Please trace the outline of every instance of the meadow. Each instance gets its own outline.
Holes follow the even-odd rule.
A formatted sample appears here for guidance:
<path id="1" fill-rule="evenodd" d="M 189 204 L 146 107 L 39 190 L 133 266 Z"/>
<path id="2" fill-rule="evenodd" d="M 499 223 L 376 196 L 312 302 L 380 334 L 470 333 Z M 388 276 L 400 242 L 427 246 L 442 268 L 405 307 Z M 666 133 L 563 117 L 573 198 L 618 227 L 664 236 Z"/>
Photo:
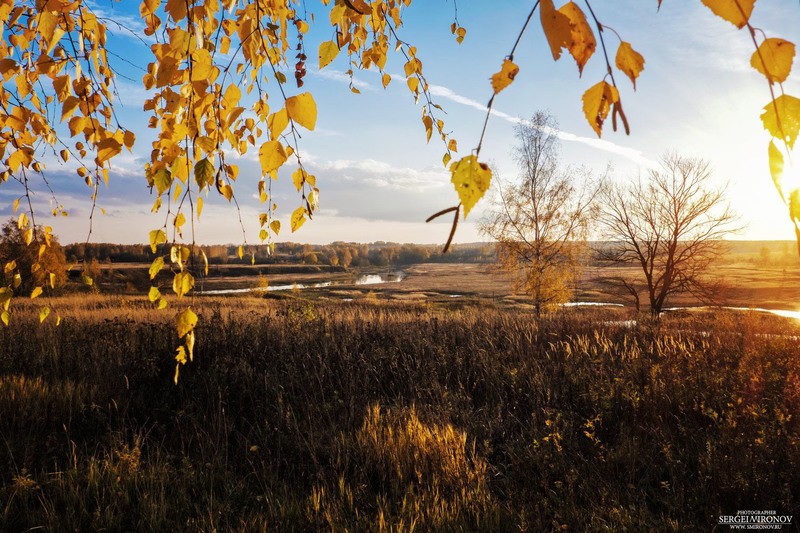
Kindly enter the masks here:
<path id="1" fill-rule="evenodd" d="M 625 322 L 626 311 L 570 309 L 537 322 L 528 311 L 486 300 L 397 301 L 368 292 L 348 303 L 293 294 L 279 300 L 257 296 L 194 299 L 200 319 L 195 360 L 182 369 L 178 385 L 173 384 L 175 335 L 170 312 L 157 312 L 140 296 L 71 295 L 52 301 L 67 319 L 57 328 L 50 320 L 39 326 L 34 308 L 18 310 L 10 327 L 0 329 L 0 523 L 6 531 L 44 530 L 363 531 L 709 531 L 721 516 L 746 508 L 800 515 L 800 328 L 795 321 L 754 313 L 669 314 L 658 321 Z"/>

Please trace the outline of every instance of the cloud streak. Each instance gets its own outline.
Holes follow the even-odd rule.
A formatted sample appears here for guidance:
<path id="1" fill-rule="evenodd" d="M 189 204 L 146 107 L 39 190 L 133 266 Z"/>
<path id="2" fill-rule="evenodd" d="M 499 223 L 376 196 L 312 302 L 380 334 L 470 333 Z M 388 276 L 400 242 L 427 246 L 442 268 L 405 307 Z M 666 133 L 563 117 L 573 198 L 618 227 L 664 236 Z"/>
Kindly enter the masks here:
<path id="1" fill-rule="evenodd" d="M 360 90 L 364 90 L 373 92 L 377 91 L 377 87 L 373 84 L 354 77 L 352 79 L 347 73 L 333 69 L 326 69 L 322 70 L 315 70 L 309 71 L 310 75 L 337 82 L 350 84 L 352 80 L 352 85 Z"/>
<path id="2" fill-rule="evenodd" d="M 582 136 L 559 130 L 553 130 L 550 132 L 563 141 L 580 143 L 596 149 L 622 156 L 640 165 L 647 167 L 655 167 L 656 163 L 642 155 L 641 151 L 619 145 L 609 141 Z M 484 112 L 488 110 L 487 106 L 476 101 L 458 94 L 446 87 L 432 84 L 429 89 L 432 96 L 437 96 L 468 107 Z M 490 114 L 513 124 L 531 125 L 530 121 L 506 113 L 492 108 Z"/>

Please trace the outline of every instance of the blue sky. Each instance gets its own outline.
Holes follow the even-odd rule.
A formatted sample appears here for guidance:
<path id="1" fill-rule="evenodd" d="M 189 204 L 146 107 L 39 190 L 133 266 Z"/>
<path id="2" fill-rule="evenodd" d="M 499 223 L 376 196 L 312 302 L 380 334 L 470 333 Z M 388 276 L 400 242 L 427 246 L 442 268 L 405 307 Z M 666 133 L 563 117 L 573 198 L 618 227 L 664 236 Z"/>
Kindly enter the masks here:
<path id="1" fill-rule="evenodd" d="M 521 69 L 514 83 L 498 96 L 481 157 L 492 163 L 504 180 L 514 179 L 515 167 L 510 157 L 515 122 L 543 109 L 553 113 L 563 130 L 562 157 L 565 164 L 585 165 L 600 173 L 611 163 L 614 181 L 634 179 L 668 149 L 709 160 L 720 184 L 727 183 L 730 201 L 748 227 L 738 238 L 791 239 L 795 237 L 785 208 L 770 181 L 766 153 L 769 139 L 758 118 L 769 97 L 767 82 L 748 63 L 754 47 L 748 34 L 715 16 L 697 0 L 664 0 L 658 13 L 655 0 L 610 0 L 594 5 L 598 18 L 616 31 L 645 57 L 646 64 L 635 93 L 627 77 L 616 74 L 632 135 L 612 132 L 609 123 L 600 142 L 582 115 L 581 94 L 602 79 L 605 66 L 598 52 L 579 78 L 575 62 L 566 54 L 554 63 L 536 15 L 514 57 Z M 458 202 L 441 161 L 445 148 L 435 137 L 426 144 L 420 111 L 402 80 L 396 78 L 385 91 L 374 72 L 355 72 L 360 95 L 349 92 L 344 54 L 320 72 L 315 61 L 318 42 L 331 38 L 330 26 L 325 22 L 313 25 L 306 39 L 309 72 L 303 90 L 312 91 L 320 109 L 315 132 L 304 132 L 300 147 L 321 191 L 319 213 L 296 233 L 288 233 L 288 215 L 299 203 L 289 178 L 292 168 L 283 169 L 275 191 L 285 228 L 279 240 L 325 243 L 337 240 L 443 243 L 449 230 L 448 221 L 424 224 L 426 216 Z M 417 46 L 434 98 L 446 111 L 445 123 L 458 141 L 460 158 L 477 144 L 491 90 L 489 79 L 510 49 L 532 4 L 531 0 L 509 0 L 498 2 L 459 1 L 458 20 L 468 31 L 465 41 L 458 46 L 449 28 L 454 16 L 454 0 L 416 0 L 406 11 L 400 37 Z M 148 230 L 162 226 L 163 215 L 149 213 L 153 201 L 143 176 L 152 138 L 141 105 L 147 94 L 138 84 L 150 53 L 145 44 L 125 31 L 115 30 L 108 46 L 112 63 L 127 79 L 119 78 L 121 123 L 138 133 L 133 155 L 125 153 L 114 160 L 110 186 L 101 190 L 98 203 L 107 211 L 95 220 L 92 241 L 146 242 Z M 63 243 L 86 240 L 89 192 L 70 168 L 50 160 L 47 173 L 71 217 L 39 221 L 52 224 Z M 210 195 L 196 230 L 198 243 L 239 243 L 243 237 L 236 211 L 217 195 Z M 800 7 L 795 0 L 761 0 L 750 21 L 770 35 L 800 42 Z M 257 243 L 259 206 L 255 196 L 259 170 L 255 150 L 238 159 L 241 169 L 236 191 L 249 243 Z M 95 0 L 97 10 L 137 30 L 138 2 Z M 455 242 L 483 240 L 475 227 L 487 202 L 481 201 L 460 226 Z M 800 77 L 796 70 L 783 86 L 788 94 L 800 94 Z M 402 74 L 403 58 L 394 53 L 385 70 L 391 74 Z M 605 32 L 612 58 L 619 40 L 610 32 Z M 10 212 L 10 195 L 2 195 L 4 216 Z M 38 204 L 44 208 L 49 198 L 39 193 Z"/>

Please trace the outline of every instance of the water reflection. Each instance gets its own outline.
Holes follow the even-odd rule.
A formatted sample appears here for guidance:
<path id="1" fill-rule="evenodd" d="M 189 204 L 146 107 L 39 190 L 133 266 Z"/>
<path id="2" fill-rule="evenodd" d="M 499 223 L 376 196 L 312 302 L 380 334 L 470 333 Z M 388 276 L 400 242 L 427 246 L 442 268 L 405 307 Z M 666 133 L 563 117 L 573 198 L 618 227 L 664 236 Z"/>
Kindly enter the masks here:
<path id="1" fill-rule="evenodd" d="M 298 290 L 324 288 L 333 286 L 354 285 L 371 285 L 391 283 L 396 283 L 402 281 L 405 277 L 404 272 L 394 272 L 385 274 L 365 274 L 361 275 L 353 281 L 350 281 L 345 279 L 311 283 L 299 283 L 276 285 L 270 285 L 265 287 L 230 289 L 223 289 L 198 291 L 199 294 L 212 295 L 242 294 L 252 292 L 267 292 L 293 290 Z"/>
<path id="2" fill-rule="evenodd" d="M 800 320 L 800 311 L 795 310 L 759 308 L 726 306 L 722 306 L 721 309 L 739 311 L 749 311 L 772 314 L 774 315 L 797 320 Z M 707 310 L 720 309 L 709 306 L 698 306 L 696 307 L 673 307 L 664 309 L 664 311 L 673 311 L 684 310 L 688 311 L 697 310 Z"/>

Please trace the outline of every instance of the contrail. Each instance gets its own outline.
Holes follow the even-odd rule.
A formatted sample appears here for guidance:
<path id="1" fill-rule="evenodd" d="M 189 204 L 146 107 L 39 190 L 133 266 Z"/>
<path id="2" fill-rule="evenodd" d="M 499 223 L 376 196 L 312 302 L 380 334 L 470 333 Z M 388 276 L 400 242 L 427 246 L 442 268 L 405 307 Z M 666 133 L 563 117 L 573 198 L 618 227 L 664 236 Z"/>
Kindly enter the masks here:
<path id="1" fill-rule="evenodd" d="M 559 130 L 554 130 L 550 132 L 563 141 L 581 143 L 596 149 L 619 155 L 645 167 L 656 167 L 657 163 L 647 158 L 638 150 L 621 146 L 609 141 L 577 135 Z M 437 85 L 429 85 L 431 95 L 447 99 L 462 105 L 486 112 L 487 106 L 476 101 L 458 94 L 446 87 Z M 510 123 L 531 125 L 530 121 L 493 109 L 491 114 Z"/>

